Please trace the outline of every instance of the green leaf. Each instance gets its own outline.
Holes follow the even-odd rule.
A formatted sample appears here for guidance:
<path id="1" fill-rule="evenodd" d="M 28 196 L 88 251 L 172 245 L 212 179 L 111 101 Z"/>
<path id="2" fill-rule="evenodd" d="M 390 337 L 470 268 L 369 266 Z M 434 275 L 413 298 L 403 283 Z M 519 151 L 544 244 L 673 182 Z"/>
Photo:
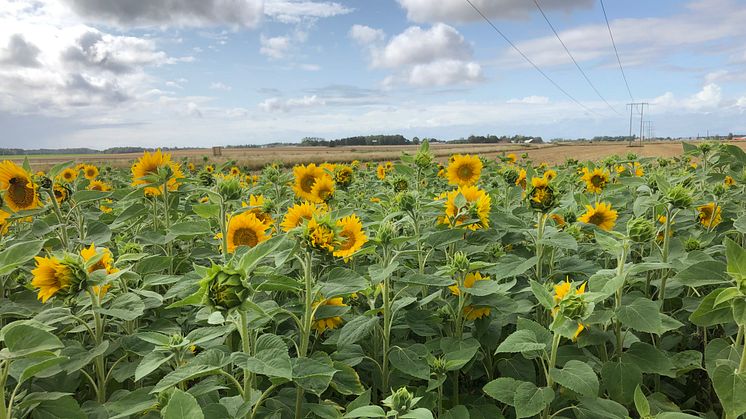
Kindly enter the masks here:
<path id="1" fill-rule="evenodd" d="M 487 383 L 483 388 L 483 391 L 489 396 L 505 404 L 512 406 L 514 405 L 514 399 L 517 388 L 522 382 L 510 377 L 501 377 Z"/>
<path id="2" fill-rule="evenodd" d="M 35 406 L 44 401 L 49 401 L 56 400 L 62 397 L 67 396 L 71 396 L 71 393 L 55 392 L 49 392 L 46 391 L 42 392 L 37 392 L 26 395 L 20 403 L 15 407 L 22 409 Z"/>
<path id="3" fill-rule="evenodd" d="M 248 276 L 264 258 L 276 251 L 281 245 L 286 244 L 288 239 L 285 235 L 279 235 L 263 242 L 248 250 L 240 259 L 238 263 L 238 268 L 244 272 Z"/>
<path id="4" fill-rule="evenodd" d="M 572 250 L 577 250 L 578 246 L 576 241 L 569 233 L 563 232 L 558 232 L 554 234 L 549 235 L 540 240 L 539 243 L 552 247 L 559 249 Z"/>
<path id="5" fill-rule="evenodd" d="M 550 375 L 554 381 L 578 394 L 588 397 L 594 397 L 598 395 L 599 385 L 598 378 L 592 368 L 587 364 L 583 362 L 575 360 L 571 360 L 566 363 L 562 369 L 552 368 L 550 371 Z"/>
<path id="6" fill-rule="evenodd" d="M 152 394 L 158 393 L 171 387 L 183 381 L 190 380 L 207 375 L 213 374 L 220 369 L 220 366 L 200 364 L 189 364 L 174 371 L 168 374 L 161 379 L 151 391 Z"/>
<path id="7" fill-rule="evenodd" d="M 713 291 L 705 297 L 695 311 L 689 316 L 689 320 L 694 324 L 702 327 L 713 326 L 719 324 L 730 323 L 733 319 L 733 315 L 731 306 L 727 305 L 715 307 L 715 302 L 720 294 L 726 290 L 724 287 Z"/>
<path id="8" fill-rule="evenodd" d="M 135 320 L 144 314 L 145 306 L 141 298 L 136 293 L 128 292 L 117 296 L 110 304 L 109 307 L 97 309 L 101 313 L 116 318 L 128 321 Z"/>
<path id="9" fill-rule="evenodd" d="M 348 295 L 362 290 L 367 287 L 367 282 L 363 276 L 352 270 L 340 267 L 335 267 L 329 271 L 324 280 L 320 285 L 320 292 L 324 298 L 330 298 Z"/>
<path id="10" fill-rule="evenodd" d="M 174 354 L 173 352 L 151 351 L 142 358 L 135 371 L 134 381 L 138 381 L 147 376 L 151 373 L 159 368 L 163 364 L 173 358 Z"/>
<path id="11" fill-rule="evenodd" d="M 303 388 L 303 389 L 319 396 L 327 389 L 333 377 L 337 371 L 334 367 L 316 359 L 303 357 L 293 359 L 292 377 L 294 382 Z"/>
<path id="12" fill-rule="evenodd" d="M 647 399 L 642 391 L 639 385 L 635 388 L 634 395 L 634 403 L 638 413 L 642 417 L 646 417 L 650 416 L 651 411 L 650 409 L 650 405 Z"/>
<path id="13" fill-rule="evenodd" d="M 514 405 L 516 412 L 516 418 L 523 418 L 535 416 L 552 402 L 555 395 L 553 389 L 546 387 L 536 387 L 533 383 L 527 382 L 522 382 L 516 389 L 514 400 Z"/>
<path id="14" fill-rule="evenodd" d="M 660 317 L 658 304 L 646 298 L 638 298 L 631 303 L 622 305 L 616 312 L 617 318 L 626 326 L 634 330 L 642 332 L 660 334 L 662 329 L 662 322 Z"/>
<path id="15" fill-rule="evenodd" d="M 673 279 L 678 281 L 683 285 L 694 288 L 707 285 L 720 285 L 729 283 L 730 279 L 726 272 L 726 264 L 719 261 L 702 261 L 689 266 L 681 270 Z"/>
<path id="16" fill-rule="evenodd" d="M 29 365 L 25 366 L 18 380 L 20 384 L 33 377 L 37 374 L 45 370 L 65 362 L 68 358 L 53 356 L 44 356 L 39 358 L 35 357 L 26 359 L 33 362 Z"/>
<path id="17" fill-rule="evenodd" d="M 347 323 L 341 328 L 337 342 L 337 346 L 341 347 L 353 344 L 369 335 L 375 328 L 379 321 L 379 318 L 375 316 L 370 317 L 366 316 L 359 316 Z"/>
<path id="18" fill-rule="evenodd" d="M 622 355 L 622 362 L 636 365 L 643 373 L 653 373 L 673 377 L 677 376 L 674 370 L 674 365 L 669 355 L 664 353 L 650 344 L 642 342 L 635 342 Z"/>
<path id="19" fill-rule="evenodd" d="M 746 373 L 737 373 L 731 364 L 726 363 L 717 366 L 712 373 L 712 380 L 713 386 L 725 412 L 731 417 L 736 418 L 745 413 L 746 413 L 746 397 L 743 396 L 746 394 Z"/>
<path id="20" fill-rule="evenodd" d="M 399 416 L 399 418 L 404 419 L 433 419 L 433 415 L 431 411 L 427 409 L 423 408 L 416 408 L 411 410 L 404 414 Z"/>
<path id="21" fill-rule="evenodd" d="M 615 401 L 601 398 L 594 398 L 592 399 L 584 399 L 577 408 L 576 411 L 578 419 L 629 419 L 629 413 L 624 407 Z"/>
<path id="22" fill-rule="evenodd" d="M 75 192 L 72 196 L 72 200 L 79 204 L 92 201 L 109 198 L 112 194 L 112 192 L 101 191 L 93 190 L 82 190 Z"/>
<path id="23" fill-rule="evenodd" d="M 44 242 L 42 239 L 37 241 L 32 241 L 12 244 L 1 252 L 0 253 L 0 276 L 9 274 L 18 267 L 37 256 L 43 247 Z"/>
<path id="24" fill-rule="evenodd" d="M 351 411 L 344 415 L 344 418 L 371 418 L 386 417 L 386 414 L 382 408 L 378 406 L 362 406 L 364 407 L 359 407 Z"/>
<path id="25" fill-rule="evenodd" d="M 608 361 L 602 365 L 601 376 L 603 380 L 604 386 L 612 399 L 622 404 L 629 404 L 633 399 L 633 394 L 636 387 L 642 383 L 642 372 L 636 365 L 624 362 Z"/>
<path id="26" fill-rule="evenodd" d="M 725 241 L 727 264 L 727 271 L 734 279 L 746 278 L 746 249 L 743 248 L 734 241 L 726 237 Z"/>
<path id="27" fill-rule="evenodd" d="M 173 393 L 168 403 L 161 412 L 161 417 L 164 419 L 204 419 L 204 415 L 196 399 L 190 394 L 178 389 L 176 389 Z"/>
<path id="28" fill-rule="evenodd" d="M 389 357 L 391 364 L 400 371 L 417 378 L 424 380 L 428 380 L 430 377 L 430 368 L 426 361 L 419 355 L 415 352 L 407 348 L 395 347 L 391 349 Z"/>
<path id="29" fill-rule="evenodd" d="M 142 388 L 122 395 L 119 391 L 117 400 L 111 400 L 104 404 L 104 407 L 108 413 L 108 419 L 128 418 L 144 411 L 152 408 L 157 405 L 157 401 L 155 397 L 149 394 L 147 388 Z"/>
<path id="30" fill-rule="evenodd" d="M 333 365 L 337 371 L 334 375 L 330 385 L 339 393 L 345 395 L 359 395 L 366 391 L 361 382 L 358 374 L 354 368 L 342 362 L 336 361 Z"/>
<path id="31" fill-rule="evenodd" d="M 63 345 L 59 338 L 47 331 L 25 324 L 18 324 L 10 327 L 4 334 L 4 338 L 7 348 L 10 352 L 7 357 L 17 358 L 41 352 L 46 352 L 61 349 Z"/>
<path id="32" fill-rule="evenodd" d="M 209 222 L 205 220 L 192 220 L 172 224 L 168 231 L 168 237 L 174 238 L 178 237 L 211 236 L 212 232 L 211 227 Z"/>
<path id="33" fill-rule="evenodd" d="M 547 309 L 552 309 L 554 305 L 554 301 L 552 296 L 550 292 L 546 288 L 546 287 L 534 280 L 530 280 L 530 284 L 531 290 L 534 295 L 542 306 Z"/>
<path id="34" fill-rule="evenodd" d="M 443 357 L 445 361 L 445 367 L 447 371 L 453 371 L 461 369 L 464 366 L 474 357 L 480 348 L 480 344 L 476 339 L 470 338 L 462 340 L 446 337 L 440 340 L 441 349 L 443 350 Z"/>
<path id="35" fill-rule="evenodd" d="M 532 330 L 524 329 L 522 330 L 517 330 L 506 338 L 496 349 L 495 354 L 500 353 L 523 353 L 540 350 L 546 350 L 546 344 L 538 342 L 535 334 Z"/>
<path id="36" fill-rule="evenodd" d="M 52 400 L 46 400 L 40 403 L 31 413 L 31 417 L 34 419 L 87 419 L 88 417 L 80 407 L 76 400 L 69 396 L 65 396 Z"/>

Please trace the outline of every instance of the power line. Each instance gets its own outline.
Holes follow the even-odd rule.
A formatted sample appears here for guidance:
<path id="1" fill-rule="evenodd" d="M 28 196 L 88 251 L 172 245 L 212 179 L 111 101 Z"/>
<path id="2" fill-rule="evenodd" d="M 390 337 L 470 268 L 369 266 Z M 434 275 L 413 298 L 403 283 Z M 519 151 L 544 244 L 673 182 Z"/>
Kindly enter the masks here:
<path id="1" fill-rule="evenodd" d="M 601 94 L 592 82 L 585 72 L 578 63 L 565 44 L 541 7 L 538 0 L 533 0 L 536 6 L 567 54 L 575 65 L 591 88 L 592 88 L 599 98 L 615 113 L 620 116 L 622 116 Z"/>
<path id="2" fill-rule="evenodd" d="M 570 94 L 552 79 L 531 60 L 505 35 L 498 29 L 490 19 L 486 16 L 469 0 L 464 0 L 500 35 L 500 36 L 531 65 L 545 78 L 566 96 L 585 110 L 598 116 L 600 116 L 599 114 L 581 103 Z"/>
<path id="3" fill-rule="evenodd" d="M 634 99 L 625 74 L 623 68 L 619 55 L 608 19 L 603 0 L 600 0 L 600 2 L 605 20 L 608 30 L 612 44 L 619 66 L 621 73 L 629 95 L 630 99 L 634 102 Z"/>

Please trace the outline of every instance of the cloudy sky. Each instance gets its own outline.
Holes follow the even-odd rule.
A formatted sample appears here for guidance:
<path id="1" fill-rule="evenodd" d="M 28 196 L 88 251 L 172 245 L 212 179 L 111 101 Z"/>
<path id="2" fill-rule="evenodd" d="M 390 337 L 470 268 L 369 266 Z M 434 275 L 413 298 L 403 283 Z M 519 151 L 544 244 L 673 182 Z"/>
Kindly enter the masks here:
<path id="1" fill-rule="evenodd" d="M 486 16 L 555 82 L 581 103 L 575 103 L 532 68 L 463 0 L 0 0 L 0 147 L 34 148 L 38 147 L 189 146 L 299 141 L 303 136 L 337 137 L 384 133 L 451 138 L 486 133 L 542 135 L 546 138 L 625 134 L 629 131 L 628 94 L 619 69 L 598 0 L 538 0 L 549 20 L 607 105 L 584 79 L 531 0 L 471 0 Z M 746 131 L 746 0 L 605 0 L 606 10 L 634 100 L 650 102 L 649 116 L 659 136 L 687 136 Z"/>

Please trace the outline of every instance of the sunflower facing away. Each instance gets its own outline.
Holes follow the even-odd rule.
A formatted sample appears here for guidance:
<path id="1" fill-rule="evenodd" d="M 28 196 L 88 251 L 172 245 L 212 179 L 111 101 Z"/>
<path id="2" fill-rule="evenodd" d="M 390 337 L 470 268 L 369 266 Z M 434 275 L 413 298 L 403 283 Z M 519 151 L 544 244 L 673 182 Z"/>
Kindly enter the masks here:
<path id="1" fill-rule="evenodd" d="M 93 180 L 98 176 L 99 172 L 99 170 L 96 166 L 92 165 L 85 165 L 83 168 L 83 173 L 85 178 L 89 180 Z"/>
<path id="2" fill-rule="evenodd" d="M 560 310 L 560 305 L 564 299 L 569 296 L 572 289 L 571 281 L 567 280 L 554 286 L 554 302 L 555 306 L 552 310 L 552 316 L 555 317 Z M 573 340 L 577 340 L 578 336 L 586 327 L 579 321 L 577 328 L 572 338 Z M 586 283 L 582 283 L 575 292 L 574 295 L 579 296 L 583 295 L 586 290 Z"/>
<path id="3" fill-rule="evenodd" d="M 73 274 L 70 268 L 62 263 L 56 257 L 35 257 L 37 267 L 31 271 L 33 277 L 31 284 L 34 288 L 38 288 L 38 299 L 44 303 L 61 290 L 65 291 L 70 288 L 73 278 Z"/>
<path id="4" fill-rule="evenodd" d="M 7 160 L 0 163 L 0 187 L 4 192 L 4 200 L 6 204 L 12 211 L 29 210 L 38 207 L 39 203 L 36 191 L 36 186 L 32 181 L 31 176 L 21 167 L 10 161 Z"/>
<path id="5" fill-rule="evenodd" d="M 160 149 L 153 153 L 146 152 L 131 166 L 132 178 L 132 186 L 146 185 L 150 182 L 142 178 L 146 176 L 156 174 L 159 169 L 169 167 L 172 173 L 166 184 L 170 192 L 177 190 L 179 185 L 178 180 L 184 177 L 179 164 L 172 161 L 170 153 L 162 153 Z M 145 188 L 146 195 L 153 196 L 160 195 L 163 191 L 164 184 L 159 187 L 149 187 Z"/>
<path id="6" fill-rule="evenodd" d="M 83 248 L 80 253 L 86 263 L 87 262 L 102 253 L 102 257 L 95 263 L 88 267 L 88 272 L 94 272 L 98 270 L 105 270 L 109 275 L 117 272 L 120 270 L 113 266 L 114 260 L 111 251 L 107 248 L 96 248 L 93 243 L 87 248 Z M 110 283 L 102 286 L 93 286 L 92 291 L 101 299 L 108 291 L 111 287 Z"/>
<path id="7" fill-rule="evenodd" d="M 716 205 L 714 202 L 710 202 L 710 203 L 697 207 L 698 213 L 698 217 L 699 221 L 704 227 L 711 228 L 717 226 L 722 220 L 722 214 L 721 207 Z"/>
<path id="8" fill-rule="evenodd" d="M 66 201 L 69 195 L 68 189 L 64 186 L 60 184 L 56 183 L 55 183 L 53 187 L 53 191 L 56 201 L 60 204 Z"/>
<path id="9" fill-rule="evenodd" d="M 609 203 L 598 203 L 593 207 L 586 204 L 586 212 L 577 219 L 580 221 L 589 224 L 593 224 L 606 231 L 611 230 L 614 226 L 618 216 L 617 211 L 613 210 Z"/>
<path id="10" fill-rule="evenodd" d="M 300 204 L 296 204 L 288 209 L 286 214 L 283 219 L 283 222 L 279 225 L 285 232 L 292 230 L 292 229 L 302 225 L 305 221 L 310 220 L 315 216 L 321 215 L 326 211 L 323 207 L 312 202 L 305 202 Z"/>
<path id="11" fill-rule="evenodd" d="M 325 175 L 325 172 L 322 168 L 312 163 L 307 165 L 298 165 L 293 168 L 293 172 L 295 177 L 295 181 L 293 189 L 297 196 L 308 201 L 315 202 L 316 198 L 313 194 L 312 190 L 317 180 Z"/>
<path id="12" fill-rule="evenodd" d="M 460 187 L 456 190 L 452 191 L 446 193 L 445 214 L 444 222 L 453 226 L 458 226 L 463 224 L 470 219 L 477 219 L 478 222 L 470 224 L 466 227 L 472 230 L 489 227 L 489 215 L 491 207 L 491 197 L 484 191 L 475 186 L 468 186 L 466 187 Z M 457 207 L 456 200 L 459 195 L 463 196 L 467 201 L 466 209 Z"/>
<path id="13" fill-rule="evenodd" d="M 231 217 L 228 226 L 227 249 L 229 253 L 235 252 L 236 248 L 240 246 L 244 246 L 253 247 L 260 243 L 270 238 L 266 231 L 270 227 L 261 221 L 252 212 L 245 212 Z"/>
<path id="14" fill-rule="evenodd" d="M 319 221 L 315 215 L 308 223 L 306 227 L 305 237 L 306 237 L 310 246 L 318 250 L 323 250 L 333 252 L 336 240 L 335 232 L 331 224 L 324 220 Z"/>
<path id="15" fill-rule="evenodd" d="M 340 229 L 339 235 L 340 239 L 340 243 L 334 251 L 332 255 L 343 258 L 347 260 L 365 244 L 368 239 L 363 231 L 361 222 L 357 215 L 354 214 L 336 221 L 336 224 Z"/>
<path id="16" fill-rule="evenodd" d="M 89 184 L 87 188 L 88 190 L 92 190 L 105 192 L 111 190 L 111 186 L 100 180 L 94 180 L 89 183 Z"/>
<path id="17" fill-rule="evenodd" d="M 315 320 L 312 327 L 320 333 L 322 333 L 327 330 L 332 330 L 338 328 L 343 322 L 342 318 L 338 316 L 332 316 L 334 317 L 323 318 Z M 314 304 L 314 307 L 318 307 L 319 305 L 323 305 L 339 307 L 346 307 L 347 305 L 343 303 L 343 297 L 336 297 L 320 301 Z"/>
<path id="18" fill-rule="evenodd" d="M 488 307 L 483 307 L 472 305 L 467 305 L 463 310 L 467 320 L 473 320 L 487 316 L 491 313 L 491 309 Z M 464 288 L 472 288 L 476 282 L 476 281 L 489 280 L 489 276 L 482 276 L 480 272 L 469 273 L 464 277 Z M 452 294 L 457 296 L 461 294 L 461 292 L 457 284 L 448 287 Z"/>
<path id="19" fill-rule="evenodd" d="M 474 155 L 465 155 L 457 154 L 452 157 L 447 169 L 447 178 L 449 183 L 458 186 L 470 186 L 476 183 L 480 177 L 483 165 L 478 156 Z"/>
<path id="20" fill-rule="evenodd" d="M 584 167 L 582 170 L 583 175 L 581 178 L 586 184 L 586 188 L 588 192 L 595 193 L 601 193 L 604 187 L 605 187 L 609 180 L 610 175 L 607 171 L 600 168 L 596 168 L 592 171 Z"/>
<path id="21" fill-rule="evenodd" d="M 334 181 L 330 175 L 325 174 L 317 179 L 313 186 L 311 190 L 311 194 L 314 202 L 321 203 L 329 201 L 332 198 L 335 191 L 335 185 Z"/>

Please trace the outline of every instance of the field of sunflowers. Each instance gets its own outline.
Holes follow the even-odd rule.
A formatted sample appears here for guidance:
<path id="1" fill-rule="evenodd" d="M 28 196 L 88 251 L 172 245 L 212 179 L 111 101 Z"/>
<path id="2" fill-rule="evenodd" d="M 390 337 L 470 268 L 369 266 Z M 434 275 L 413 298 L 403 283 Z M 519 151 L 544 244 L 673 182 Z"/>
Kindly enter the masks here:
<path id="1" fill-rule="evenodd" d="M 736 146 L 711 143 L 685 144 L 680 158 L 639 158 L 633 153 L 588 163 L 569 160 L 557 167 L 510 154 L 493 161 L 474 155 L 454 155 L 441 166 L 424 143 L 416 154 L 403 154 L 397 162 L 300 165 L 288 170 L 275 163 L 254 174 L 237 165 L 173 161 L 169 153 L 146 152 L 127 170 L 68 162 L 41 173 L 9 161 L 0 162 L 0 386 L 0 419 L 19 418 L 402 418 L 621 418 L 739 418 L 746 412 L 746 153 Z"/>

